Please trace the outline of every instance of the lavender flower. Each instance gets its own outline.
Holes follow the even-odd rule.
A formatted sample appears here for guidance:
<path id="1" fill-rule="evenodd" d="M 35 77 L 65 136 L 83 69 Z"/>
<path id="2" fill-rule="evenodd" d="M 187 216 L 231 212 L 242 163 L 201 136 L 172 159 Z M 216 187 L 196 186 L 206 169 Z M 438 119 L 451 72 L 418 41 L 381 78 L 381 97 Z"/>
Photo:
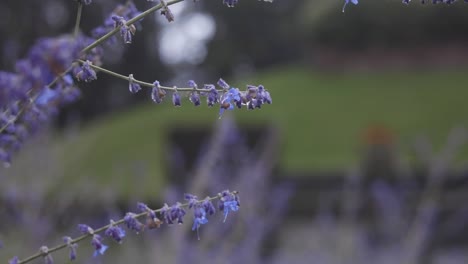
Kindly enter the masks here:
<path id="1" fill-rule="evenodd" d="M 69 258 L 72 261 L 76 259 L 77 251 L 78 244 L 74 243 L 72 243 L 72 238 L 67 236 L 65 236 L 64 238 L 63 236 L 63 241 L 66 243 L 68 248 L 70 249 Z"/>
<path id="2" fill-rule="evenodd" d="M 126 226 L 130 229 L 136 231 L 137 234 L 142 231 L 144 230 L 145 226 L 141 222 L 136 219 L 136 214 L 129 212 L 125 215 L 124 219 Z"/>
<path id="3" fill-rule="evenodd" d="M 106 228 L 105 235 L 112 238 L 117 242 L 121 244 L 123 237 L 125 237 L 125 231 L 118 225 L 112 220 L 110 220 L 110 225 L 107 230 Z"/>
<path id="4" fill-rule="evenodd" d="M 123 17 L 115 15 L 112 15 L 111 18 L 114 22 L 114 28 L 119 28 L 120 26 L 120 32 L 121 36 L 124 40 L 125 43 L 130 44 L 132 41 L 132 35 L 134 35 L 136 31 L 136 29 L 134 25 L 133 24 L 128 26 L 126 24 L 127 22 Z"/>
<path id="5" fill-rule="evenodd" d="M 173 14 L 164 0 L 160 0 L 160 2 L 163 7 L 161 11 L 161 15 L 165 16 L 165 17 L 169 23 L 170 22 L 174 21 L 174 16 Z"/>
<path id="6" fill-rule="evenodd" d="M 154 86 L 151 93 L 151 97 L 154 102 L 158 104 L 162 102 L 162 100 L 164 97 L 166 93 L 165 90 L 161 89 L 160 84 L 158 81 L 155 81 L 153 84 Z"/>
<path id="7" fill-rule="evenodd" d="M 47 246 L 41 246 L 40 251 L 43 255 L 44 256 L 44 260 L 45 264 L 53 264 L 53 260 L 52 256 L 48 253 L 49 250 Z"/>
<path id="8" fill-rule="evenodd" d="M 132 1 L 127 1 L 126 5 L 118 5 L 104 22 L 103 25 L 96 28 L 92 31 L 92 35 L 96 38 L 100 38 L 115 28 L 121 26 L 120 35 L 124 39 L 124 43 L 131 43 L 132 39 L 132 35 L 136 33 L 137 28 L 142 28 L 139 22 L 126 27 L 126 22 L 136 16 L 140 14 L 140 13 Z M 106 43 L 111 45 L 117 42 L 116 36 L 112 36 Z"/>
<path id="9" fill-rule="evenodd" d="M 83 63 L 83 64 L 80 71 L 76 74 L 76 78 L 79 80 L 86 81 L 84 82 L 89 82 L 97 79 L 97 77 L 96 72 L 92 69 L 90 65 L 93 64 L 88 60 L 87 59 L 85 63 Z"/>
<path id="10" fill-rule="evenodd" d="M 96 234 L 94 234 L 92 239 L 91 241 L 91 245 L 94 247 L 95 251 L 93 254 L 94 258 L 95 257 L 99 255 L 103 255 L 108 248 L 108 246 L 102 243 L 102 238 L 100 235 Z"/>
<path id="11" fill-rule="evenodd" d="M 191 92 L 189 99 L 195 106 L 199 106 L 200 104 L 200 94 L 196 91 L 192 91 L 194 92 Z"/>
<path id="12" fill-rule="evenodd" d="M 226 220 L 227 216 L 230 211 L 238 211 L 240 204 L 239 199 L 237 195 L 233 194 L 228 190 L 226 190 L 219 194 L 220 198 L 221 197 L 218 204 L 219 211 L 220 210 L 224 212 L 224 223 Z"/>
<path id="13" fill-rule="evenodd" d="M 343 6 L 342 10 L 343 14 L 345 12 L 345 8 L 349 2 L 354 3 L 352 4 L 356 5 L 358 4 L 358 0 L 345 0 L 344 6 Z"/>
<path id="14" fill-rule="evenodd" d="M 237 88 L 231 88 L 230 90 L 223 95 L 221 102 L 220 110 L 219 115 L 221 119 L 221 117 L 225 109 L 231 110 L 234 109 L 234 105 L 236 101 L 241 101 L 241 99 L 239 91 Z"/>
<path id="15" fill-rule="evenodd" d="M 211 107 L 216 103 L 218 103 L 218 92 L 213 84 L 209 84 L 204 86 L 205 89 L 209 89 L 209 91 L 207 94 L 207 104 L 210 108 Z"/>
<path id="16" fill-rule="evenodd" d="M 141 90 L 141 86 L 137 83 L 135 83 L 135 80 L 132 73 L 131 75 L 130 73 L 129 78 L 129 91 L 132 93 L 136 93 L 140 91 Z"/>
<path id="17" fill-rule="evenodd" d="M 170 207 L 166 204 L 164 206 L 161 210 L 161 215 L 166 223 L 170 225 L 174 223 L 176 219 L 178 224 L 183 224 L 183 217 L 184 217 L 186 213 L 184 209 L 182 208 L 180 203 L 176 203 L 176 204 Z"/>
<path id="18" fill-rule="evenodd" d="M 207 214 L 211 216 L 212 215 L 216 212 L 216 210 L 214 206 L 209 197 L 206 197 L 203 201 L 201 205 L 204 209 Z"/>
<path id="19" fill-rule="evenodd" d="M 219 86 L 224 89 L 226 90 L 230 88 L 229 84 L 228 84 L 221 78 L 220 78 L 217 83 L 218 85 Z"/>
<path id="20" fill-rule="evenodd" d="M 84 224 L 79 224 L 78 227 L 79 231 L 83 234 L 94 234 L 94 230 L 89 226 Z"/>
<path id="21" fill-rule="evenodd" d="M 172 102 L 174 106 L 176 106 L 180 107 L 181 105 L 181 99 L 180 94 L 176 91 L 174 91 L 172 95 Z"/>

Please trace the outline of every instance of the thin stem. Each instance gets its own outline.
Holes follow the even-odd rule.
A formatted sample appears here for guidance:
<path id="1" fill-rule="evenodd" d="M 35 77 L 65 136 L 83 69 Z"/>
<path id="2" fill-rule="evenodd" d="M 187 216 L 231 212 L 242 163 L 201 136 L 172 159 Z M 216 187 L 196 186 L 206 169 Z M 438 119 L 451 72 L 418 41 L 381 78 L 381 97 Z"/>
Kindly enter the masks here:
<path id="1" fill-rule="evenodd" d="M 80 2 L 78 2 L 78 6 L 76 20 L 74 30 L 74 34 L 73 32 L 74 37 L 78 37 L 77 36 L 79 32 L 81 18 L 82 14 L 83 4 Z"/>
<path id="2" fill-rule="evenodd" d="M 84 48 L 81 52 L 84 53 L 88 52 L 92 49 L 96 47 L 111 37 L 115 34 L 120 31 L 120 27 L 117 27 L 100 38 L 88 46 Z M 162 8 L 163 6 L 161 3 L 159 4 L 154 6 L 131 19 L 127 21 L 126 26 L 129 26 L 142 19 L 152 13 Z M 167 7 L 168 6 L 179 2 L 185 1 L 183 0 L 173 0 L 166 2 Z"/>
<path id="3" fill-rule="evenodd" d="M 130 81 L 129 77 L 112 71 L 92 64 L 88 65 L 95 70 L 108 74 L 117 78 L 124 79 L 122 80 Z M 208 92 L 212 90 L 210 89 L 190 88 L 168 87 L 170 86 L 159 86 L 160 89 L 175 91 L 191 91 Z M 151 88 L 155 86 L 151 83 L 146 82 L 138 80 L 137 81 L 134 77 L 132 81 L 142 86 L 150 87 Z M 76 60 L 81 63 L 85 63 L 85 61 L 81 60 Z M 224 90 L 220 89 L 216 91 L 222 91 Z"/>
<path id="4" fill-rule="evenodd" d="M 71 240 L 69 243 L 73 244 L 77 243 L 87 238 L 92 236 L 94 234 L 99 233 L 106 230 L 112 225 L 119 225 L 124 223 L 125 219 L 123 218 L 113 223 L 94 230 L 93 234 L 86 234 Z M 45 252 L 39 252 L 16 263 L 21 264 L 27 263 L 33 260 L 45 255 Z M 59 250 L 67 247 L 68 243 L 64 243 L 51 248 L 46 253 L 49 254 Z M 140 218 L 144 216 L 147 216 L 149 212 L 145 212 L 134 215 L 134 218 Z M 208 201 L 216 200 L 222 197 L 218 194 L 217 196 L 209 197 Z M 236 196 L 239 192 L 237 191 L 232 191 L 231 194 Z M 162 208 L 153 211 L 154 213 L 158 213 L 162 211 Z M 190 203 L 185 203 L 180 206 L 185 207 L 189 206 Z M 199 203 L 203 202 L 205 200 L 201 200 Z"/>

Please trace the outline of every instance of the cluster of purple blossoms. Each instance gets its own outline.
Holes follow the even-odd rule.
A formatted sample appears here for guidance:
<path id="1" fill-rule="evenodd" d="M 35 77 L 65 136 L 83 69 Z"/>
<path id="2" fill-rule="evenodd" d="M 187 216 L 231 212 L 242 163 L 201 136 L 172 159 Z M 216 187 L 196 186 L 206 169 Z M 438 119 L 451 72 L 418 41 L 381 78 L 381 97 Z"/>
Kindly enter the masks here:
<path id="1" fill-rule="evenodd" d="M 272 104 L 272 99 L 268 90 L 265 89 L 263 85 L 253 86 L 255 85 L 248 85 L 246 90 L 242 91 L 237 88 L 232 87 L 221 78 L 216 84 L 222 89 L 216 89 L 216 86 L 212 84 L 205 84 L 203 88 L 199 89 L 197 84 L 192 80 L 188 81 L 189 88 L 166 87 L 162 86 L 159 81 L 155 81 L 152 86 L 151 99 L 157 104 L 161 103 L 166 95 L 168 90 L 172 91 L 172 102 L 174 106 L 181 107 L 181 93 L 184 92 L 189 99 L 190 102 L 196 106 L 201 106 L 201 96 L 206 97 L 207 106 L 212 107 L 218 102 L 220 106 L 219 116 L 220 114 L 220 118 L 225 110 L 232 110 L 236 107 L 241 109 L 243 105 L 250 110 L 260 108 L 264 104 Z M 129 90 L 131 93 L 135 93 L 141 90 L 141 86 L 137 83 L 132 74 L 128 76 L 129 84 Z"/>
<path id="2" fill-rule="evenodd" d="M 105 35 L 111 31 L 115 28 L 120 28 L 120 34 L 124 41 L 124 43 L 128 44 L 132 42 L 132 37 L 135 33 L 137 29 L 141 29 L 139 22 L 128 26 L 126 25 L 127 21 L 134 17 L 142 13 L 136 8 L 135 4 L 131 1 L 126 1 L 128 2 L 124 5 L 119 4 L 105 20 L 102 26 L 95 28 L 92 32 L 92 37 L 99 38 Z M 117 37 L 114 35 L 108 39 L 108 44 L 113 44 L 117 43 Z"/>
<path id="3" fill-rule="evenodd" d="M 80 97 L 80 92 L 71 74 L 62 75 L 69 70 L 75 59 L 79 57 L 100 65 L 101 49 L 97 48 L 92 49 L 87 55 L 81 55 L 81 49 L 95 41 L 82 35 L 75 36 L 65 35 L 59 37 L 39 39 L 28 53 L 27 57 L 16 62 L 15 72 L 0 71 L 0 160 L 7 166 L 11 161 L 12 153 L 19 149 L 26 138 L 36 132 L 45 121 L 58 112 L 58 107 L 76 100 Z M 90 74 L 82 69 L 74 66 L 73 71 L 79 79 Z"/>
<path id="4" fill-rule="evenodd" d="M 119 5 L 105 21 L 103 26 L 96 28 L 92 34 L 95 38 L 106 37 L 99 40 L 86 37 L 76 32 L 75 36 L 69 35 L 40 39 L 29 52 L 28 57 L 16 63 L 16 72 L 0 72 L 0 160 L 6 165 L 10 165 L 12 154 L 18 149 L 27 137 L 37 131 L 40 126 L 52 116 L 57 113 L 60 106 L 78 100 L 81 91 L 76 86 L 75 81 L 89 82 L 97 79 L 96 69 L 109 73 L 110 71 L 100 68 L 103 49 L 97 45 L 106 40 L 111 43 L 116 41 L 115 36 L 108 33 L 118 29 L 125 43 L 132 43 L 132 37 L 140 26 L 136 20 L 141 20 L 143 16 L 137 9 L 132 1 L 127 1 L 125 5 Z M 181 96 L 179 92 L 188 92 L 190 101 L 198 107 L 201 103 L 201 96 L 206 96 L 207 105 L 211 107 L 216 103 L 220 103 L 220 116 L 226 109 L 231 110 L 236 106 L 240 109 L 244 104 L 249 109 L 261 108 L 262 104 L 272 102 L 269 92 L 261 85 L 257 86 L 248 85 L 246 92 L 232 87 L 221 79 L 218 84 L 222 89 L 216 89 L 214 85 L 208 84 L 200 90 L 194 81 L 189 81 L 189 88 L 163 87 L 156 81 L 152 84 L 137 81 L 131 76 L 123 78 L 129 81 L 129 92 L 135 93 L 141 90 L 141 84 L 152 87 L 151 98 L 156 103 L 161 103 L 168 90 L 173 91 L 172 101 L 175 106 L 181 106 Z M 159 1 L 161 12 L 169 22 L 174 20 L 173 15 L 165 1 Z M 229 6 L 233 6 L 238 1 L 223 1 Z M 90 4 L 91 1 L 76 0 L 83 4 Z M 113 72 L 114 77 L 119 75 Z"/>
<path id="5" fill-rule="evenodd" d="M 122 243 L 126 233 L 124 229 L 119 225 L 123 224 L 130 230 L 134 230 L 137 234 L 147 229 L 152 229 L 159 228 L 163 223 L 170 225 L 175 223 L 182 224 L 186 213 L 185 206 L 193 211 L 193 223 L 192 230 L 197 230 L 197 235 L 199 240 L 198 231 L 201 225 L 208 223 L 207 216 L 215 215 L 216 209 L 212 202 L 215 199 L 219 199 L 218 209 L 224 213 L 224 222 L 230 211 L 237 211 L 240 207 L 238 193 L 226 190 L 213 197 L 208 197 L 199 201 L 195 195 L 186 194 L 185 199 L 189 203 L 183 204 L 178 202 L 172 206 L 164 205 L 161 209 L 153 210 L 143 203 L 137 203 L 137 207 L 140 213 L 127 212 L 123 219 L 116 221 L 110 220 L 110 224 L 99 229 L 95 229 L 85 224 L 79 224 L 78 229 L 83 236 L 87 237 L 91 237 L 91 244 L 94 250 L 93 257 L 103 255 L 110 246 L 103 243 L 104 237 L 97 233 L 104 231 L 104 235 L 120 244 Z M 58 247 L 54 247 L 55 249 L 66 248 L 70 249 L 69 260 L 75 260 L 77 256 L 77 242 L 82 240 L 85 237 L 81 237 L 74 239 L 67 236 L 63 238 L 64 244 Z M 46 263 L 53 264 L 52 252 L 46 246 L 42 246 L 39 254 L 35 257 L 43 257 Z M 20 263 L 19 257 L 15 256 L 9 262 L 9 264 L 15 264 Z M 138 219 L 142 217 L 146 217 L 146 223 L 141 223 Z M 156 216 L 159 213 L 161 220 Z"/>

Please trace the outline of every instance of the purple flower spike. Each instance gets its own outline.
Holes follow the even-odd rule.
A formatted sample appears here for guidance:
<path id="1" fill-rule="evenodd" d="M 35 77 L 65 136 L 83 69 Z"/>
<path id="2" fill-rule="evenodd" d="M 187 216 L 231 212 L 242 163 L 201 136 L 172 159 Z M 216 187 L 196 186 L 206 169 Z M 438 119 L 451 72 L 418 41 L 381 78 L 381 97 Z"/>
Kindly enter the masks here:
<path id="1" fill-rule="evenodd" d="M 105 231 L 105 235 L 114 239 L 116 242 L 121 243 L 123 239 L 124 236 L 125 238 L 125 232 L 120 226 L 116 225 L 114 221 L 112 220 L 110 220 L 110 227 Z"/>
<path id="2" fill-rule="evenodd" d="M 102 238 L 100 235 L 96 234 L 94 234 L 91 243 L 91 245 L 94 247 L 95 251 L 93 255 L 95 257 L 99 255 L 103 255 L 108 248 L 108 246 L 103 244 L 102 242 Z"/>
<path id="3" fill-rule="evenodd" d="M 69 247 L 70 251 L 69 255 L 69 259 L 72 261 L 76 259 L 77 251 L 78 244 L 74 243 L 72 243 L 72 238 L 67 236 L 63 237 L 63 239 L 66 244 L 67 242 L 67 247 Z"/>
<path id="4" fill-rule="evenodd" d="M 132 73 L 131 75 L 130 73 L 129 78 L 129 91 L 132 93 L 136 93 L 141 90 L 141 86 L 133 81 L 135 81 L 135 80 Z"/>
<path id="5" fill-rule="evenodd" d="M 88 59 L 82 66 L 80 71 L 76 74 L 77 79 L 81 80 L 82 81 L 89 82 L 97 79 L 97 77 L 96 72 L 92 69 L 90 65 L 92 64 Z"/>
<path id="6" fill-rule="evenodd" d="M 15 256 L 11 259 L 10 259 L 8 263 L 11 264 L 18 264 L 19 262 L 19 258 L 16 256 Z"/>
<path id="7" fill-rule="evenodd" d="M 136 214 L 129 212 L 125 215 L 124 220 L 128 228 L 132 230 L 136 231 L 136 233 L 143 231 L 145 226 L 135 218 Z"/>

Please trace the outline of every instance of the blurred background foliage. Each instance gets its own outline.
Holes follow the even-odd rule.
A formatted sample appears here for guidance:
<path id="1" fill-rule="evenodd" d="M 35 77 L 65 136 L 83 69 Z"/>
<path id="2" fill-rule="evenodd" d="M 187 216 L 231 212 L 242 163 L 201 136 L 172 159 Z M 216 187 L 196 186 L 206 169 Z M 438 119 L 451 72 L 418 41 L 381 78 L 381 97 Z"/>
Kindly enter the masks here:
<path id="1" fill-rule="evenodd" d="M 229 114 L 244 128 L 273 126 L 279 129 L 278 143 L 280 148 L 276 174 L 286 178 L 299 175 L 310 177 L 323 172 L 344 172 L 364 160 L 368 149 L 376 145 L 388 146 L 412 166 L 418 166 L 412 144 L 421 136 L 433 143 L 436 150 L 441 149 L 452 127 L 467 125 L 468 108 L 467 99 L 468 39 L 468 5 L 459 2 L 453 5 L 420 5 L 417 1 L 407 6 L 398 1 L 361 1 L 358 6 L 351 5 L 342 13 L 342 1 L 317 0 L 313 1 L 300 0 L 294 1 L 275 0 L 273 4 L 256 1 L 242 0 L 236 8 L 227 8 L 219 1 L 202 1 L 195 3 L 188 1 L 172 6 L 177 21 L 167 24 L 159 14 L 144 20 L 131 45 L 106 48 L 104 66 L 125 75 L 132 73 L 139 79 L 151 82 L 156 79 L 163 84 L 184 86 L 189 78 L 201 83 L 215 83 L 220 76 L 234 86 L 243 89 L 246 84 L 264 84 L 273 97 L 273 104 L 254 111 L 236 110 Z M 153 105 L 147 91 L 131 96 L 126 83 L 100 73 L 97 82 L 82 85 L 83 97 L 77 104 L 66 107 L 47 134 L 46 139 L 30 143 L 30 147 L 49 154 L 20 154 L 12 169 L 1 171 L 1 175 L 31 178 L 44 174 L 44 157 L 53 159 L 47 167 L 55 177 L 46 184 L 45 197 L 65 197 L 70 185 L 80 193 L 69 198 L 79 204 L 81 200 L 159 200 L 171 178 L 167 165 L 173 154 L 169 135 L 175 130 L 205 129 L 208 134 L 220 124 L 217 108 L 194 107 L 185 99 L 181 108 L 173 108 L 168 100 L 162 105 Z M 38 37 L 53 36 L 69 32 L 74 24 L 75 1 L 23 1 L 5 0 L 0 2 L 0 69 L 12 71 L 16 59 L 21 58 Z M 82 29 L 86 34 L 100 24 L 119 1 L 96 1 L 84 10 Z M 452 165 L 465 169 L 467 153 L 463 148 L 457 155 Z M 150 6 L 147 1 L 134 1 L 140 11 Z M 15 182 L 18 188 L 33 188 Z"/>

